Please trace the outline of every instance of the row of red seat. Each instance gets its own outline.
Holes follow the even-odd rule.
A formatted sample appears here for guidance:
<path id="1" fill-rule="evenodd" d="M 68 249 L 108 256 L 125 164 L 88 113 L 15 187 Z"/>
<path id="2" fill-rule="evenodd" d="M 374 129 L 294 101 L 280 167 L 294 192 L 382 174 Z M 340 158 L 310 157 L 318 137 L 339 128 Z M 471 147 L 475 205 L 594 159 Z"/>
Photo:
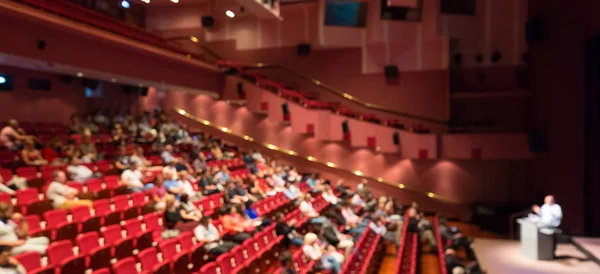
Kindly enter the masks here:
<path id="1" fill-rule="evenodd" d="M 413 232 L 408 231 L 409 216 L 407 210 L 404 217 L 405 222 L 404 220 L 401 236 L 400 246 L 396 263 L 397 274 L 415 274 L 417 266 L 418 240 L 418 234 Z"/>
<path id="2" fill-rule="evenodd" d="M 440 274 L 447 274 L 447 272 L 445 260 L 444 247 L 445 245 L 443 244 L 441 235 L 439 227 L 439 216 L 435 215 L 433 222 L 433 226 L 437 244 L 437 250 L 440 266 Z"/>

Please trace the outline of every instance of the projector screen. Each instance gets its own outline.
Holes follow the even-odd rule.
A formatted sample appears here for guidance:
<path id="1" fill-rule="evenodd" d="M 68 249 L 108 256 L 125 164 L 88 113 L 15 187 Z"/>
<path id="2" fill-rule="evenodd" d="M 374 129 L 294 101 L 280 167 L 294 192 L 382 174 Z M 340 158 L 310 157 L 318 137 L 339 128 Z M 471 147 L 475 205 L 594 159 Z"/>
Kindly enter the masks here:
<path id="1" fill-rule="evenodd" d="M 330 26 L 360 27 L 366 27 L 367 10 L 368 2 L 338 2 L 340 1 L 333 2 L 329 1 L 326 3 L 325 16 L 325 25 Z"/>

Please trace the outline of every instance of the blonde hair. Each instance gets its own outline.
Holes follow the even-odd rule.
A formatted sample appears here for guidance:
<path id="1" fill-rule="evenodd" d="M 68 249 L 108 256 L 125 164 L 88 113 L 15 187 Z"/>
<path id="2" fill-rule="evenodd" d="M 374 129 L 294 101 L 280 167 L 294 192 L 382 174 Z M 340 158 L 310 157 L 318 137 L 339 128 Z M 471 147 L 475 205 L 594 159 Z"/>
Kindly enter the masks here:
<path id="1" fill-rule="evenodd" d="M 0 219 L 9 218 L 12 216 L 8 216 L 8 212 L 13 209 L 13 205 L 5 202 L 0 202 Z"/>
<path id="2" fill-rule="evenodd" d="M 175 196 L 171 195 L 167 195 L 166 199 L 165 200 L 165 207 L 168 208 L 172 207 L 175 203 L 176 201 Z"/>
<path id="3" fill-rule="evenodd" d="M 316 234 L 312 233 L 307 233 L 304 237 L 304 243 L 308 245 L 312 245 L 318 238 L 318 236 Z"/>

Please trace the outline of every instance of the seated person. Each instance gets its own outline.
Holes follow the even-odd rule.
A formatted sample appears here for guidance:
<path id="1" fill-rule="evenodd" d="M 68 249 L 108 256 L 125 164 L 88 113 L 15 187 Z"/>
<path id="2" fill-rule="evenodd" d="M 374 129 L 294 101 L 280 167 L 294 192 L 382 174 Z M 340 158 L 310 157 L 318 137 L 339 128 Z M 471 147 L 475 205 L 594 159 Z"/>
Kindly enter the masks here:
<path id="1" fill-rule="evenodd" d="M 287 173 L 287 180 L 293 182 L 299 182 L 302 180 L 302 176 L 298 173 L 297 168 L 292 166 Z"/>
<path id="2" fill-rule="evenodd" d="M 180 202 L 181 208 L 183 211 L 181 213 L 182 217 L 187 220 L 189 219 L 196 220 L 197 218 L 198 222 L 202 216 L 203 216 L 199 208 L 195 206 L 186 194 L 182 194 L 180 198 Z"/>
<path id="3" fill-rule="evenodd" d="M 320 229 L 316 228 L 315 233 L 318 234 L 323 240 L 324 238 L 323 242 L 326 242 L 332 245 L 338 249 L 342 249 L 345 250 L 345 255 L 346 257 L 350 255 L 353 249 L 354 245 L 354 240 L 352 236 L 345 234 L 341 233 L 336 225 L 328 219 L 323 223 Z"/>
<path id="4" fill-rule="evenodd" d="M 254 227 L 250 224 L 248 224 L 238 211 L 237 207 L 233 205 L 228 205 L 224 210 L 229 214 L 226 214 L 221 217 L 221 221 L 225 230 L 228 231 L 232 241 L 241 244 L 246 240 L 253 236 L 247 231 L 253 231 Z"/>
<path id="5" fill-rule="evenodd" d="M 115 159 L 114 165 L 116 169 L 120 172 L 124 172 L 126 169 L 130 168 L 131 163 L 130 158 L 127 154 L 127 150 L 125 146 L 119 146 L 118 153 Z"/>
<path id="6" fill-rule="evenodd" d="M 285 185 L 285 189 L 283 192 L 286 197 L 290 200 L 301 200 L 302 196 L 302 193 L 295 184 L 290 181 L 286 181 Z"/>
<path id="7" fill-rule="evenodd" d="M 130 168 L 123 171 L 121 175 L 121 183 L 126 186 L 132 192 L 140 192 L 146 190 L 147 188 L 143 182 L 143 175 L 139 166 L 136 162 L 130 166 Z"/>
<path id="8" fill-rule="evenodd" d="M 465 266 L 462 262 L 456 255 L 456 251 L 450 248 L 446 249 L 444 258 L 446 266 L 447 273 L 460 273 L 479 274 L 483 273 L 476 261 L 472 262 Z"/>
<path id="9" fill-rule="evenodd" d="M 124 145 L 127 141 L 127 136 L 123 131 L 122 126 L 119 124 L 115 124 L 113 129 L 111 133 L 111 141 L 113 144 L 120 145 Z"/>
<path id="10" fill-rule="evenodd" d="M 69 164 L 66 169 L 67 173 L 69 177 L 72 181 L 83 182 L 84 182 L 89 179 L 94 177 L 94 175 L 93 171 L 86 166 L 81 164 L 79 158 L 75 156 L 73 156 L 70 160 Z"/>
<path id="11" fill-rule="evenodd" d="M 63 150 L 63 146 L 64 146 L 60 138 L 56 137 L 53 138 L 53 139 L 48 142 L 46 146 L 42 149 L 42 154 L 44 158 L 44 159 L 48 160 L 49 163 L 59 165 L 68 162 L 68 158 L 63 158 L 61 154 Z"/>
<path id="12" fill-rule="evenodd" d="M 409 210 L 409 214 L 408 225 L 407 230 L 410 232 L 419 233 L 420 238 L 422 242 L 427 242 L 430 246 L 432 250 L 437 250 L 436 239 L 431 228 L 426 228 L 421 220 L 422 216 L 418 214 L 416 208 L 412 207 L 407 210 Z"/>
<path id="13" fill-rule="evenodd" d="M 168 195 L 166 199 L 166 209 L 164 213 L 164 223 L 167 228 L 171 230 L 175 229 L 181 232 L 194 231 L 195 227 L 200 218 L 187 215 L 185 210 L 175 198 L 173 195 Z"/>
<path id="14" fill-rule="evenodd" d="M 92 133 L 95 134 L 99 132 L 99 128 L 95 123 L 92 116 L 91 115 L 87 115 L 83 123 L 81 124 L 85 131 L 86 130 L 87 130 Z"/>
<path id="15" fill-rule="evenodd" d="M 139 166 L 143 169 L 148 168 L 152 166 L 152 163 L 144 157 L 144 152 L 142 147 L 137 145 L 134 149 L 132 154 L 130 158 L 130 162 L 139 164 Z"/>
<path id="16" fill-rule="evenodd" d="M 295 226 L 297 222 L 295 219 L 290 220 L 289 222 L 285 220 L 285 215 L 279 211 L 276 215 L 277 221 L 275 228 L 275 230 L 278 236 L 283 236 L 283 243 L 284 247 L 288 248 L 290 243 L 299 247 L 304 243 L 302 235 L 301 235 L 295 230 Z"/>
<path id="17" fill-rule="evenodd" d="M 174 164 L 175 167 L 177 171 L 186 170 L 191 170 L 188 164 L 180 158 L 173 155 L 173 146 L 169 144 L 164 147 L 162 152 L 161 153 L 161 157 L 164 163 L 167 164 Z"/>
<path id="18" fill-rule="evenodd" d="M 474 252 L 471 247 L 471 242 L 465 235 L 460 232 L 451 230 L 448 226 L 446 218 L 440 215 L 439 220 L 439 230 L 443 240 L 450 240 L 450 247 L 453 249 L 461 248 L 462 247 L 470 260 L 474 260 L 475 256 Z"/>
<path id="19" fill-rule="evenodd" d="M 162 174 L 158 174 L 154 179 L 153 183 L 153 187 L 149 189 L 151 196 L 151 200 L 155 202 L 155 210 L 164 210 L 166 206 L 166 203 L 167 191 L 164 185 L 164 179 Z"/>
<path id="20" fill-rule="evenodd" d="M 310 193 L 306 193 L 303 200 L 300 204 L 299 208 L 303 215 L 309 218 L 310 218 L 310 223 L 317 224 L 321 224 L 325 222 L 326 221 L 326 217 L 321 216 L 317 213 L 312 205 L 312 197 Z"/>
<path id="21" fill-rule="evenodd" d="M 223 185 L 231 178 L 230 173 L 227 166 L 225 165 L 223 165 L 219 171 L 216 174 L 213 179 L 216 182 Z"/>
<path id="22" fill-rule="evenodd" d="M 200 172 L 206 170 L 207 168 L 206 160 L 207 160 L 206 156 L 201 152 L 199 152 L 197 158 L 193 161 L 192 165 L 193 169 L 197 172 Z"/>
<path id="23" fill-rule="evenodd" d="M 23 266 L 11 255 L 12 247 L 5 245 L 0 245 L 0 273 L 5 274 L 26 274 L 27 272 Z"/>
<path id="24" fill-rule="evenodd" d="M 317 262 L 316 267 L 320 269 L 331 270 L 335 274 L 341 273 L 341 263 L 343 263 L 343 255 L 337 252 L 334 247 L 330 245 L 325 249 L 318 240 L 318 236 L 313 233 L 307 233 L 304 237 L 304 244 L 302 248 L 302 251 L 304 255 L 312 260 Z M 342 262 L 340 262 L 340 255 L 341 259 Z"/>
<path id="25" fill-rule="evenodd" d="M 250 178 L 250 183 L 249 183 L 247 188 L 247 192 L 258 200 L 261 200 L 268 196 L 267 195 L 260 185 L 260 181 L 256 179 L 256 176 L 252 174 Z"/>
<path id="26" fill-rule="evenodd" d="M 218 144 L 213 142 L 209 147 L 213 159 L 218 160 L 226 159 L 219 145 Z"/>
<path id="27" fill-rule="evenodd" d="M 36 252 L 45 255 L 49 243 L 49 239 L 45 237 L 28 237 L 28 225 L 23 215 L 19 213 L 14 213 L 12 204 L 2 202 L 0 205 L 0 245 L 12 247 L 11 254 L 15 255 L 26 252 Z"/>
<path id="28" fill-rule="evenodd" d="M 344 201 L 345 202 L 342 202 L 340 211 L 345 221 L 346 226 L 347 226 L 354 230 L 352 234 L 362 233 L 366 227 L 369 221 L 365 219 L 356 215 L 352 209 L 352 208 L 349 203 Z"/>
<path id="29" fill-rule="evenodd" d="M 225 187 L 223 191 L 224 193 L 223 197 L 224 199 L 227 203 L 236 204 L 244 203 L 244 202 L 248 201 L 247 197 L 237 195 L 235 183 L 234 182 L 230 180 L 225 183 Z"/>
<path id="30" fill-rule="evenodd" d="M 366 207 L 367 204 L 366 203 L 364 199 L 364 195 L 362 191 L 358 191 L 357 193 L 353 195 L 351 200 L 351 204 L 356 207 Z"/>
<path id="31" fill-rule="evenodd" d="M 292 254 L 288 251 L 283 251 L 285 252 L 282 252 L 279 258 L 281 266 L 281 269 L 280 274 L 294 274 L 298 273 L 296 272 L 294 267 Z"/>
<path id="32" fill-rule="evenodd" d="M 179 199 L 184 190 L 183 189 L 182 185 L 180 183 L 176 178 L 175 174 L 171 171 L 168 171 L 164 173 L 164 179 L 165 177 L 164 185 L 166 189 L 169 194 L 175 195 L 176 198 Z"/>
<path id="33" fill-rule="evenodd" d="M 27 140 L 33 140 L 34 138 L 33 136 L 25 135 L 23 131 L 20 129 L 17 120 L 12 119 L 7 122 L 7 125 L 0 130 L 0 145 L 3 146 L 12 151 L 17 151 L 23 147 L 23 142 Z"/>
<path id="34" fill-rule="evenodd" d="M 202 194 L 194 189 L 194 185 L 196 185 L 197 184 L 196 179 L 193 178 L 187 171 L 183 170 L 179 172 L 179 183 L 182 188 L 182 193 L 186 194 L 191 201 L 199 200 L 202 196 Z"/>
<path id="35" fill-rule="evenodd" d="M 210 255 L 218 256 L 230 251 L 236 244 L 232 242 L 223 241 L 218 230 L 210 221 L 209 217 L 202 217 L 199 222 L 198 226 L 194 230 L 194 234 L 198 242 L 204 244 L 203 246 L 207 251 Z"/>
<path id="36" fill-rule="evenodd" d="M 80 118 L 78 115 L 74 114 L 70 117 L 68 127 L 70 135 L 71 134 L 80 134 L 82 131 L 83 133 L 83 127 L 81 123 Z"/>
<path id="37" fill-rule="evenodd" d="M 0 192 L 4 192 L 13 195 L 17 192 L 14 190 L 25 189 L 28 187 L 27 183 L 27 179 L 22 177 L 14 176 L 11 178 L 6 182 L 4 182 L 4 180 L 2 176 L 0 176 Z"/>
<path id="38" fill-rule="evenodd" d="M 234 183 L 235 186 L 233 190 L 235 196 L 240 197 L 243 202 L 249 202 L 247 201 L 256 202 L 258 199 L 250 194 L 246 191 L 244 183 L 242 179 L 236 179 Z"/>
<path id="39" fill-rule="evenodd" d="M 21 152 L 21 158 L 23 161 L 25 165 L 34 166 L 47 165 L 48 161 L 44 159 L 42 155 L 39 150 L 35 149 L 35 145 L 33 141 L 29 139 L 24 141 L 24 147 L 22 151 Z"/>
<path id="40" fill-rule="evenodd" d="M 69 187 L 65 183 L 67 179 L 65 172 L 58 170 L 53 172 L 53 181 L 48 186 L 46 192 L 46 197 L 53 201 L 53 207 L 56 209 L 61 209 L 68 210 L 74 207 L 81 206 L 93 207 L 93 202 L 89 200 L 77 199 L 76 196 L 78 193 L 77 189 Z"/>
<path id="41" fill-rule="evenodd" d="M 270 218 L 262 219 L 264 218 L 258 216 L 258 214 L 255 209 L 251 207 L 251 202 L 246 202 L 248 203 L 244 203 L 236 205 L 237 209 L 237 213 L 238 211 L 245 219 L 247 224 L 250 224 L 256 227 L 260 226 L 261 227 L 266 227 L 272 224 L 271 220 Z"/>
<path id="42" fill-rule="evenodd" d="M 218 188 L 217 184 L 212 178 L 211 172 L 209 169 L 205 169 L 207 170 L 204 170 L 202 176 L 199 181 L 199 184 L 202 189 L 202 191 L 203 195 L 207 196 L 213 194 L 221 192 Z"/>
<path id="43" fill-rule="evenodd" d="M 91 135 L 89 132 L 85 132 L 82 136 L 81 141 L 79 145 L 79 150 L 81 154 L 81 161 L 84 163 L 91 163 L 97 160 L 98 160 L 98 155 L 95 144 L 91 141 Z"/>
<path id="44" fill-rule="evenodd" d="M 336 205 L 338 203 L 338 199 L 331 187 L 332 186 L 326 185 L 323 186 L 323 191 L 322 195 L 323 199 L 332 205 Z"/>

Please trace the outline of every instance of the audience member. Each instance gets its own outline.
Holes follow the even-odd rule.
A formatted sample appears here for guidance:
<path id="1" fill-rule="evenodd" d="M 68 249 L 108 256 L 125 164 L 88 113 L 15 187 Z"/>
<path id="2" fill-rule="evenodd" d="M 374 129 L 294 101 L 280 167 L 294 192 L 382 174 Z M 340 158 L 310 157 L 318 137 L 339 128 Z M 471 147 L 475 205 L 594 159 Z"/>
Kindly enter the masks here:
<path id="1" fill-rule="evenodd" d="M 99 128 L 95 123 L 93 120 L 93 118 L 91 115 L 87 115 L 89 116 L 86 116 L 85 120 L 82 124 L 83 129 L 86 130 L 90 131 L 92 134 L 96 134 L 99 132 Z"/>
<path id="2" fill-rule="evenodd" d="M 462 233 L 449 228 L 447 222 L 446 218 L 440 215 L 439 220 L 439 230 L 443 240 L 450 240 L 450 247 L 453 249 L 463 248 L 465 252 L 470 260 L 475 260 L 475 254 L 471 246 L 471 241 Z"/>
<path id="3" fill-rule="evenodd" d="M 285 215 L 279 211 L 276 215 L 277 221 L 275 228 L 275 230 L 278 236 L 283 236 L 282 244 L 287 248 L 291 244 L 295 245 L 299 247 L 304 243 L 302 236 L 295 230 L 295 226 L 297 222 L 295 219 L 288 221 L 285 220 Z"/>
<path id="4" fill-rule="evenodd" d="M 47 165 L 49 161 L 45 160 L 40 152 L 40 151 L 35 148 L 35 145 L 32 139 L 28 139 L 24 141 L 24 147 L 22 151 L 21 152 L 21 158 L 23 162 L 25 165 L 34 166 Z"/>
<path id="5" fill-rule="evenodd" d="M 223 165 L 219 171 L 216 174 L 213 179 L 216 182 L 223 185 L 231 178 L 230 173 L 227 166 L 225 165 Z"/>
<path id="6" fill-rule="evenodd" d="M 202 191 L 203 195 L 207 196 L 212 194 L 219 193 L 220 191 L 217 184 L 213 179 L 210 169 L 205 169 L 207 170 L 204 170 L 202 175 L 199 181 L 199 184 L 202 189 Z"/>
<path id="7" fill-rule="evenodd" d="M 126 147 L 121 145 L 118 149 L 118 153 L 116 157 L 115 158 L 114 165 L 115 167 L 120 173 L 125 171 L 126 169 L 130 168 L 131 163 L 130 158 L 127 154 L 127 150 Z"/>
<path id="8" fill-rule="evenodd" d="M 312 199 L 313 201 L 311 194 L 307 193 L 306 193 L 302 202 L 300 203 L 299 208 L 303 215 L 309 218 L 310 218 L 310 223 L 317 224 L 322 224 L 326 221 L 326 217 L 321 216 L 317 213 L 312 205 Z"/>
<path id="9" fill-rule="evenodd" d="M 230 251 L 236 244 L 232 242 L 224 241 L 222 240 L 219 232 L 215 226 L 211 223 L 209 218 L 205 217 L 202 217 L 199 222 L 198 226 L 194 229 L 194 233 L 196 238 L 198 242 L 203 243 L 203 248 L 205 248 L 210 255 L 218 256 Z"/>
<path id="10" fill-rule="evenodd" d="M 326 185 L 323 186 L 323 191 L 322 195 L 323 199 L 332 205 L 337 205 L 338 201 L 338 199 L 331 187 L 332 186 Z"/>
<path id="11" fill-rule="evenodd" d="M 196 158 L 193 162 L 192 166 L 195 171 L 198 172 L 202 172 L 207 169 L 206 158 L 207 157 L 203 154 L 205 153 L 200 152 Z"/>
<path id="12" fill-rule="evenodd" d="M 36 252 L 44 255 L 49 244 L 49 239 L 45 237 L 28 237 L 28 225 L 23 215 L 19 213 L 14 213 L 12 204 L 0 202 L 0 245 L 12 247 L 11 254 L 15 255 L 26 252 Z"/>
<path id="13" fill-rule="evenodd" d="M 193 231 L 194 230 L 199 219 L 191 216 L 182 216 L 185 211 L 175 197 L 171 195 L 167 195 L 165 203 L 166 205 L 166 209 L 164 213 L 164 218 L 165 226 L 169 229 L 173 230 L 173 229 L 177 230 L 181 232 Z"/>
<path id="14" fill-rule="evenodd" d="M 450 248 L 445 250 L 445 258 L 444 258 L 446 266 L 446 271 L 449 273 L 460 273 L 477 274 L 481 274 L 482 272 L 479 266 L 476 261 L 469 263 L 466 267 L 456 255 L 456 251 Z"/>
<path id="15" fill-rule="evenodd" d="M 79 158 L 75 156 L 70 159 L 69 164 L 66 169 L 68 176 L 72 181 L 83 182 L 84 182 L 89 179 L 94 177 L 94 174 L 92 170 L 86 166 L 81 164 Z"/>
<path id="16" fill-rule="evenodd" d="M 97 160 L 98 160 L 98 155 L 95 144 L 91 141 L 91 136 L 92 135 L 87 132 L 85 132 L 82 136 L 81 141 L 79 145 L 79 150 L 81 154 L 81 162 L 86 163 L 91 163 Z"/>
<path id="17" fill-rule="evenodd" d="M 53 207 L 56 209 L 61 209 L 68 210 L 74 207 L 81 206 L 93 207 L 93 202 L 89 200 L 78 199 L 76 196 L 78 193 L 77 189 L 69 187 L 65 183 L 67 179 L 65 172 L 58 170 L 53 172 L 53 180 L 48 186 L 46 192 L 46 197 L 53 201 Z"/>
<path id="18" fill-rule="evenodd" d="M 301 202 L 302 194 L 302 193 L 295 184 L 290 181 L 286 181 L 285 184 L 285 189 L 283 192 L 286 197 L 290 200 L 292 200 L 298 202 L 298 203 Z"/>
<path id="19" fill-rule="evenodd" d="M 181 214 L 184 220 L 192 220 L 196 222 L 198 222 L 202 216 L 202 214 L 200 210 L 190 201 L 188 196 L 186 194 L 182 194 L 179 201 L 181 208 Z"/>
<path id="20" fill-rule="evenodd" d="M 147 188 L 143 182 L 144 177 L 141 170 L 139 165 L 136 163 L 132 163 L 129 168 L 123 171 L 121 175 L 121 180 L 122 184 L 126 186 L 131 192 L 139 192 L 143 191 Z"/>
<path id="21" fill-rule="evenodd" d="M 166 203 L 167 191 L 164 185 L 164 178 L 162 174 L 158 174 L 154 179 L 152 188 L 150 188 L 150 192 L 152 201 L 154 201 L 156 210 L 164 210 L 166 206 Z"/>
<path id="22" fill-rule="evenodd" d="M 25 274 L 27 273 L 24 267 L 11 255 L 12 247 L 5 245 L 0 245 L 0 273 L 5 274 Z"/>
<path id="23" fill-rule="evenodd" d="M 420 239 L 421 237 L 421 242 L 425 242 L 428 243 L 432 250 L 437 250 L 436 241 L 435 237 L 431 229 L 427 229 L 421 221 L 422 217 L 417 212 L 414 207 L 409 209 L 408 231 L 410 232 L 419 233 Z"/>
<path id="24" fill-rule="evenodd" d="M 312 260 L 318 262 L 316 267 L 321 269 L 330 270 L 335 274 L 340 273 L 341 269 L 341 264 L 339 260 L 339 256 L 335 255 L 336 253 L 340 255 L 343 263 L 343 256 L 337 252 L 333 246 L 327 249 L 320 245 L 317 234 L 312 233 L 307 233 L 304 237 L 304 244 L 302 250 L 304 255 Z"/>
<path id="25" fill-rule="evenodd" d="M 27 140 L 32 140 L 35 138 L 32 136 L 26 135 L 24 131 L 20 129 L 17 121 L 13 119 L 7 121 L 7 125 L 0 130 L 0 145 L 1 145 L 13 151 L 17 151 L 23 147 L 23 142 Z"/>
<path id="26" fill-rule="evenodd" d="M 152 166 L 152 163 L 144 157 L 144 151 L 142 147 L 140 146 L 136 146 L 133 151 L 132 154 L 129 159 L 131 163 L 137 163 L 143 170 Z"/>
<path id="27" fill-rule="evenodd" d="M 248 224 L 244 218 L 240 214 L 237 207 L 233 205 L 228 205 L 224 210 L 228 213 L 221 217 L 221 221 L 225 230 L 229 231 L 230 237 L 231 240 L 239 244 L 241 244 L 246 240 L 253 236 L 247 231 L 253 231 L 254 229 L 251 224 Z"/>
<path id="28" fill-rule="evenodd" d="M 282 252 L 279 258 L 281 266 L 281 271 L 278 273 L 283 274 L 295 274 L 297 273 L 294 268 L 292 255 L 289 251 L 286 251 Z"/>

